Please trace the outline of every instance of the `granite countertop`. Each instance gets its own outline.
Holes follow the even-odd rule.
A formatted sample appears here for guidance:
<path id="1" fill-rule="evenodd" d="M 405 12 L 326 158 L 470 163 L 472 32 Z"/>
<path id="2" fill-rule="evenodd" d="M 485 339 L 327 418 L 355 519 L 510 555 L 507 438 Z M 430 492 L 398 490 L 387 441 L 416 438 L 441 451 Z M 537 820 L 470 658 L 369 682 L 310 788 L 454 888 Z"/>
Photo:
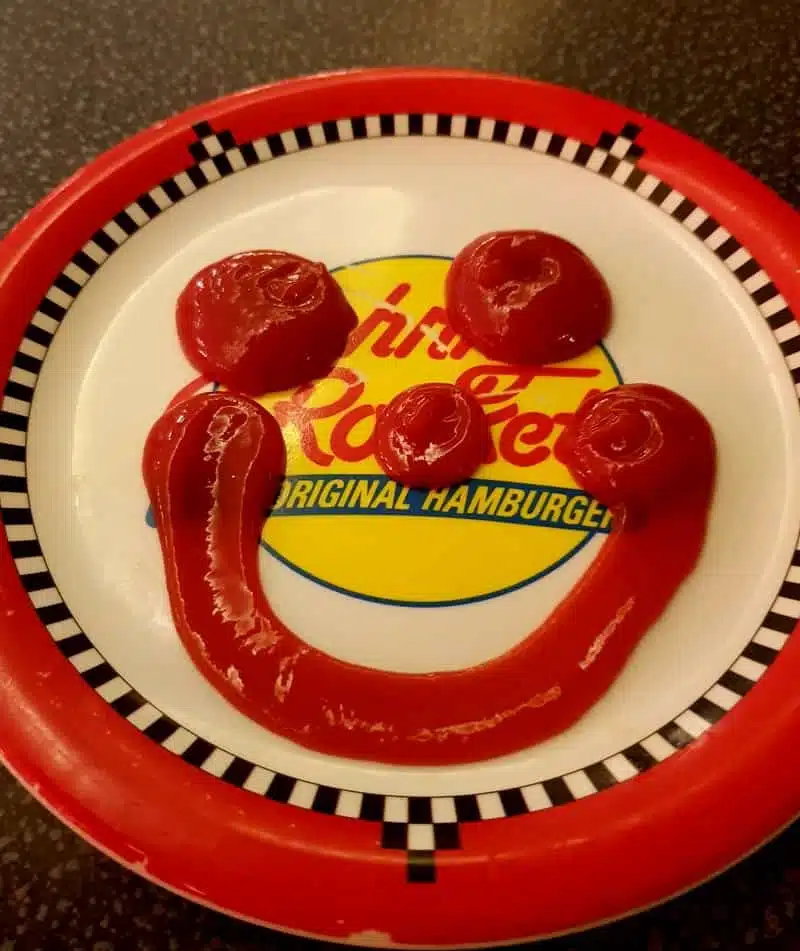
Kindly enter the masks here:
<path id="1" fill-rule="evenodd" d="M 673 124 L 727 154 L 792 202 L 800 205 L 800 146 L 797 135 L 797 104 L 800 99 L 800 51 L 796 39 L 797 0 L 652 0 L 647 5 L 631 0 L 463 0 L 450 6 L 442 0 L 233 0 L 227 4 L 205 0 L 49 0 L 3 0 L 0 39 L 0 136 L 5 163 L 0 183 L 0 233 L 4 231 L 49 189 L 94 155 L 131 133 L 185 107 L 246 86 L 301 73 L 363 65 L 448 65 L 510 72 L 571 85 L 624 103 Z M 0 951 L 71 948 L 83 951 L 187 951 L 297 947 L 306 943 L 243 925 L 192 905 L 129 874 L 76 838 L 0 770 Z M 748 861 L 701 889 L 630 921 L 542 946 L 551 949 L 734 949 L 763 945 L 771 949 L 799 948 L 800 827 L 794 826 Z"/>

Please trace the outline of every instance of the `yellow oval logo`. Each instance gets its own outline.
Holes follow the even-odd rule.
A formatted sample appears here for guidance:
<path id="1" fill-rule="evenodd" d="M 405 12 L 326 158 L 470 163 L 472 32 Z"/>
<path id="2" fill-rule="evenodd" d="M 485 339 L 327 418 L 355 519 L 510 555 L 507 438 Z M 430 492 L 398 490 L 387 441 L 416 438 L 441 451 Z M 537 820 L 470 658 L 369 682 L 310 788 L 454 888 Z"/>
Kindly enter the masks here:
<path id="1" fill-rule="evenodd" d="M 287 478 L 264 532 L 264 545 L 285 564 L 322 584 L 363 599 L 414 606 L 453 604 L 485 599 L 534 581 L 573 556 L 595 533 L 608 531 L 609 513 L 578 489 L 558 457 L 558 439 L 587 391 L 608 389 L 622 380 L 610 356 L 602 346 L 569 363 L 533 368 L 490 363 L 453 333 L 444 320 L 443 289 L 450 258 L 427 256 L 403 256 L 356 263 L 334 273 L 360 318 L 347 352 L 330 376 L 296 392 L 272 395 L 261 400 L 282 425 L 288 452 Z M 489 417 L 493 446 L 491 458 L 469 483 L 439 491 L 409 490 L 384 477 L 372 454 L 376 410 L 403 389 L 421 381 L 455 382 L 477 396 Z"/>

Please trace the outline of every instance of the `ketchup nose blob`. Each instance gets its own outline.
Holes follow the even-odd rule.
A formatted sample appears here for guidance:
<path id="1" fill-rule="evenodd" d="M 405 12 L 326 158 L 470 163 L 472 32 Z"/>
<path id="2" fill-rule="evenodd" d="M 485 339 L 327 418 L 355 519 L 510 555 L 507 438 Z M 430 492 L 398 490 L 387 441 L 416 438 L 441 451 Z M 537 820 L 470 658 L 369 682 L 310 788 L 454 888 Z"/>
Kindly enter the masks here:
<path id="1" fill-rule="evenodd" d="M 405 433 L 410 440 L 421 445 L 427 444 L 444 445 L 456 435 L 458 419 L 453 403 L 448 394 L 433 391 L 424 394 L 410 406 L 405 418 Z"/>
<path id="2" fill-rule="evenodd" d="M 375 433 L 376 458 L 383 471 L 390 477 L 406 485 L 422 488 L 440 488 L 470 478 L 486 458 L 489 446 L 488 422 L 481 406 L 475 398 L 452 384 L 428 383 L 412 387 L 395 396 L 378 416 Z"/>

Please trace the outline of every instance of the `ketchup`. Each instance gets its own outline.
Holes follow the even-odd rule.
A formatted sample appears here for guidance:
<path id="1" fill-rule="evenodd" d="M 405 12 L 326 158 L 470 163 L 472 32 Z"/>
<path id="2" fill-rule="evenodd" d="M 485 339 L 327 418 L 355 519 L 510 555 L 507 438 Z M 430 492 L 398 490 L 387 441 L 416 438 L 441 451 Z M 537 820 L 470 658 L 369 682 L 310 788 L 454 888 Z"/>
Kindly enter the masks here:
<path id="1" fill-rule="evenodd" d="M 427 383 L 410 387 L 396 396 L 378 414 L 375 431 L 377 461 L 385 473 L 397 481 L 413 487 L 440 488 L 469 479 L 487 458 L 490 442 L 488 421 L 479 402 L 473 396 L 454 385 L 446 383 Z"/>
<path id="2" fill-rule="evenodd" d="M 680 584 L 693 569 L 703 546 L 715 472 L 715 447 L 711 430 L 703 415 L 679 395 L 658 386 L 626 385 L 589 398 L 575 414 L 564 444 L 563 459 L 579 483 L 613 508 L 613 530 L 591 567 L 552 614 L 518 645 L 495 659 L 469 669 L 423 674 L 386 672 L 340 661 L 305 643 L 274 612 L 259 580 L 258 553 L 264 513 L 274 501 L 285 466 L 285 450 L 277 422 L 262 407 L 245 397 L 228 393 L 198 394 L 167 410 L 150 431 L 144 452 L 143 471 L 161 542 L 172 613 L 180 637 L 197 667 L 233 705 L 268 729 L 299 744 L 332 755 L 414 765 L 439 765 L 469 762 L 511 753 L 562 731 L 583 715 L 606 691 L 649 626 L 659 617 Z"/>
<path id="3" fill-rule="evenodd" d="M 707 468 L 713 467 L 714 455 L 709 454 L 707 432 L 696 424 L 697 410 L 689 403 L 663 387 L 651 384 L 630 384 L 604 392 L 595 391 L 587 396 L 580 406 L 560 445 L 560 453 L 580 486 L 612 510 L 622 510 L 629 517 L 645 518 L 653 509 L 669 504 L 672 498 L 689 492 L 698 479 L 710 477 Z"/>
<path id="4" fill-rule="evenodd" d="M 284 390 L 325 375 L 345 350 L 350 332 L 357 326 L 357 318 L 345 295 L 324 265 L 283 251 L 259 250 L 235 254 L 205 267 L 192 278 L 179 297 L 177 308 L 178 333 L 186 358 L 200 374 L 227 387 L 253 395 Z"/>
<path id="5" fill-rule="evenodd" d="M 611 296 L 603 277 L 584 253 L 565 239 L 544 232 L 519 230 L 489 233 L 474 240 L 457 254 L 448 272 L 445 293 L 447 315 L 452 328 L 488 358 L 515 364 L 547 364 L 569 360 L 591 349 L 608 331 L 611 319 Z"/>

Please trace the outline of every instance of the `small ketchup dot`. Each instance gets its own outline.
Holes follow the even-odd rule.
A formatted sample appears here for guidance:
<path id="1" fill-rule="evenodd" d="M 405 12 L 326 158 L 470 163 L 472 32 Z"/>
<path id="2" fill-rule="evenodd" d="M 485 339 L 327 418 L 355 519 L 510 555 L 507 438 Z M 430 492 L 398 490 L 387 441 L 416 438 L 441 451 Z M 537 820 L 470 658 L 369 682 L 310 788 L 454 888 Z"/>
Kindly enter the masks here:
<path id="1" fill-rule="evenodd" d="M 481 406 L 473 396 L 454 385 L 446 383 L 427 383 L 411 387 L 394 397 L 378 416 L 376 427 L 376 458 L 383 471 L 394 480 L 409 486 L 423 488 L 440 488 L 469 479 L 487 458 L 489 446 L 488 422 Z"/>

